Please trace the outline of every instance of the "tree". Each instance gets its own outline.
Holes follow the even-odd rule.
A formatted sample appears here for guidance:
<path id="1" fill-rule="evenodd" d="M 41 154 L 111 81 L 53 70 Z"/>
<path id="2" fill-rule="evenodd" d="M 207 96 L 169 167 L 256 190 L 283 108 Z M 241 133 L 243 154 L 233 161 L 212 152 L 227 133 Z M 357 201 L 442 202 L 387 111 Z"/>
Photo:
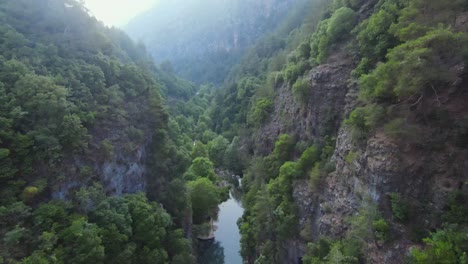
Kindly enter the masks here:
<path id="1" fill-rule="evenodd" d="M 71 225 L 63 230 L 59 235 L 60 239 L 63 239 L 63 244 L 57 250 L 57 256 L 61 261 L 74 264 L 97 263 L 103 263 L 104 257 L 104 250 L 100 233 L 100 229 L 97 225 L 89 223 L 83 218 L 79 218 L 71 223 Z"/>
<path id="2" fill-rule="evenodd" d="M 411 263 L 417 264 L 456 263 L 464 264 L 468 262 L 468 257 L 466 251 L 466 247 L 468 230 L 453 225 L 451 226 L 446 226 L 442 229 L 432 233 L 430 237 L 423 239 L 426 246 L 424 249 L 418 249 L 416 248 L 411 251 Z"/>
<path id="3" fill-rule="evenodd" d="M 193 146 L 191 154 L 193 160 L 199 157 L 208 157 L 208 152 L 206 148 L 206 146 L 204 143 L 200 141 L 196 141 Z"/>
<path id="4" fill-rule="evenodd" d="M 385 63 L 379 64 L 375 70 L 369 74 L 362 76 L 360 80 L 361 98 L 371 101 L 391 100 L 395 98 L 402 99 L 407 99 L 414 95 L 421 97 L 424 93 L 434 93 L 437 97 L 437 92 L 436 88 L 442 84 L 453 83 L 458 77 L 452 68 L 456 65 L 463 63 L 463 47 L 468 43 L 468 39 L 466 35 L 459 33 L 455 33 L 446 29 L 434 29 L 421 37 L 407 42 L 391 50 L 387 55 L 388 61 Z M 417 103 L 417 96 L 415 100 Z"/>
<path id="5" fill-rule="evenodd" d="M 244 167 L 244 162 L 240 148 L 241 148 L 240 144 L 239 139 L 238 137 L 234 137 L 230 145 L 227 147 L 224 158 L 224 164 L 226 168 L 237 174 L 241 175 L 242 174 L 242 170 Z"/>
<path id="6" fill-rule="evenodd" d="M 87 134 L 87 130 L 82 124 L 80 119 L 77 115 L 73 114 L 71 115 L 66 115 L 63 119 L 61 126 L 60 125 L 61 135 L 59 136 L 62 145 L 66 146 L 74 150 L 78 149 L 87 148 L 87 143 L 86 141 L 88 137 Z"/>
<path id="7" fill-rule="evenodd" d="M 213 162 L 216 167 L 218 167 L 222 166 L 224 161 L 223 159 L 227 148 L 228 148 L 229 142 L 227 139 L 220 135 L 208 143 L 208 151 L 210 160 Z"/>
<path id="8" fill-rule="evenodd" d="M 210 214 L 210 211 L 218 205 L 219 201 L 219 194 L 218 190 L 214 184 L 210 180 L 206 178 L 198 178 L 197 180 L 189 182 L 188 184 L 193 216 L 194 223 L 199 224 L 203 222 Z"/>
<path id="9" fill-rule="evenodd" d="M 264 122 L 268 117 L 268 115 L 272 112 L 273 108 L 273 103 L 271 99 L 267 98 L 260 98 L 262 99 L 257 100 L 251 110 L 251 121 L 252 125 L 257 126 L 258 126 Z"/>
<path id="10" fill-rule="evenodd" d="M 216 182 L 217 178 L 215 172 L 214 173 L 213 163 L 207 158 L 203 157 L 199 157 L 194 159 L 186 174 L 186 178 L 192 180 L 203 177 L 203 178 L 207 178 L 213 182 Z"/>

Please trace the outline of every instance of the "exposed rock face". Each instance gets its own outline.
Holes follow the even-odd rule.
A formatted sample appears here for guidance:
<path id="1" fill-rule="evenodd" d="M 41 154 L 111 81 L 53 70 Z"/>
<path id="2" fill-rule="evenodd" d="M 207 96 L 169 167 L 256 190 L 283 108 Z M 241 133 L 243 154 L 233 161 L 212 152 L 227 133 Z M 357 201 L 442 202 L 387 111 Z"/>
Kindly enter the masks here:
<path id="1" fill-rule="evenodd" d="M 145 159 L 145 146 L 140 146 L 133 154 L 123 155 L 118 155 L 111 161 L 107 161 L 98 168 L 102 173 L 102 182 L 106 189 L 117 195 L 121 195 L 125 193 L 133 193 L 145 190 L 146 181 L 144 175 L 146 168 L 144 163 Z"/>
<path id="2" fill-rule="evenodd" d="M 310 84 L 310 97 L 308 102 L 305 107 L 295 99 L 291 91 L 291 86 L 287 84 L 283 84 L 279 89 L 279 96 L 277 96 L 275 103 L 275 108 L 270 121 L 258 130 L 255 143 L 257 151 L 262 154 L 266 154 L 271 152 L 274 146 L 274 142 L 280 134 L 285 133 L 296 135 L 298 140 L 302 140 L 310 142 L 316 140 L 321 140 L 323 135 L 328 134 L 336 134 L 338 128 L 345 116 L 346 102 L 348 100 L 346 96 L 348 92 L 354 85 L 348 82 L 351 71 L 354 68 L 355 64 L 350 55 L 339 51 L 330 59 L 327 64 L 320 65 L 314 68 L 309 72 L 308 77 Z"/>
<path id="3" fill-rule="evenodd" d="M 444 112 L 455 120 L 460 120 L 468 110 L 468 93 L 465 89 L 467 82 L 463 73 L 464 65 L 455 66 L 453 71 L 460 78 L 450 86 L 443 89 L 437 94 L 429 95 L 416 106 L 409 115 L 413 122 L 419 125 L 424 132 L 424 144 L 406 143 L 402 140 L 385 134 L 381 129 L 371 134 L 367 140 L 358 144 L 352 141 L 350 129 L 341 123 L 359 103 L 357 99 L 358 87 L 351 80 L 351 71 L 357 62 L 338 47 L 326 64 L 315 67 L 308 74 L 311 92 L 310 100 L 305 106 L 295 100 L 292 94 L 290 85 L 284 84 L 279 88 L 279 95 L 275 102 L 275 108 L 269 122 L 260 128 L 254 137 L 257 154 L 265 155 L 271 152 L 278 135 L 285 133 L 296 136 L 296 139 L 308 142 L 319 142 L 324 135 L 335 135 L 337 139 L 335 151 L 332 160 L 336 166 L 336 170 L 323 179 L 319 186 L 311 190 L 306 181 L 299 181 L 294 184 L 293 196 L 298 207 L 299 223 L 299 230 L 310 229 L 313 241 L 323 236 L 341 239 L 349 229 L 349 217 L 358 214 L 361 207 L 366 204 L 368 199 L 377 206 L 383 217 L 391 226 L 392 241 L 381 245 L 375 238 L 366 241 L 364 252 L 368 263 L 402 263 L 410 248 L 418 245 L 414 236 L 440 227 L 442 213 L 446 210 L 449 194 L 457 190 L 466 192 L 468 173 L 468 153 L 458 146 L 453 126 L 446 124 L 444 120 L 428 120 L 427 116 L 433 114 L 433 110 Z M 404 225 L 395 220 L 391 210 L 390 193 L 398 193 L 410 207 L 409 217 L 412 223 Z M 285 246 L 288 257 L 287 263 L 300 263 L 298 259 L 304 254 L 307 242 L 300 239 L 296 241 L 288 241 Z M 462 27 L 465 23 L 465 15 L 458 18 L 457 26 Z M 346 158 L 350 152 L 355 158 Z"/>

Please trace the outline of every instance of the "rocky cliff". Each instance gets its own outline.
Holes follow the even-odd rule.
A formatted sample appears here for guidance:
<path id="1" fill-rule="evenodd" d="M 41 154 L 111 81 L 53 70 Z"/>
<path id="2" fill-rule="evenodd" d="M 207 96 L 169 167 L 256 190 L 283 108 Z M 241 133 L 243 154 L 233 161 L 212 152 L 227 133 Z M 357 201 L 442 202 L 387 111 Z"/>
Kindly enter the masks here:
<path id="1" fill-rule="evenodd" d="M 252 139 L 255 143 L 251 150 L 262 157 L 271 153 L 280 134 L 293 135 L 297 141 L 323 143 L 325 134 L 336 137 L 336 146 L 330 160 L 336 169 L 323 175 L 318 183 L 303 179 L 294 181 L 292 193 L 299 217 L 299 230 L 307 230 L 307 235 L 284 242 L 282 246 L 287 253 L 284 262 L 298 263 L 307 250 L 307 243 L 325 237 L 336 239 L 344 238 L 353 228 L 350 218 L 367 217 L 363 209 L 376 211 L 389 225 L 389 238 L 384 242 L 372 228 L 372 221 L 360 222 L 362 228 L 367 230 L 368 237 L 353 237 L 364 241 L 365 246 L 362 250 L 366 263 L 403 263 L 412 248 L 421 247 L 419 240 L 430 232 L 440 228 L 445 218 L 441 216 L 448 213 L 454 193 L 460 192 L 466 194 L 468 190 L 467 182 L 468 176 L 467 151 L 462 139 L 466 135 L 457 124 L 466 117 L 468 94 L 466 90 L 467 81 L 463 63 L 450 66 L 450 71 L 455 77 L 451 83 L 439 83 L 421 94 L 420 98 L 394 101 L 388 106 L 393 112 L 397 108 L 405 109 L 406 120 L 404 136 L 397 136 L 389 132 L 389 126 L 374 129 L 364 140 L 358 141 L 354 138 L 352 128 L 343 122 L 355 108 L 363 104 L 362 98 L 358 98 L 359 90 L 358 79 L 351 74 L 358 64 L 361 57 L 351 51 L 354 39 L 349 38 L 334 46 L 327 60 L 313 67 L 305 76 L 308 81 L 310 95 L 306 103 L 300 102 L 295 98 L 290 83 L 278 84 L 273 110 L 267 121 L 257 129 Z M 367 19 L 372 13 L 375 4 L 371 1 L 364 1 L 357 13 L 361 22 Z M 466 16 L 461 13 L 453 25 L 463 32 L 463 27 Z M 395 213 L 396 204 L 405 208 L 405 219 L 398 219 Z"/>

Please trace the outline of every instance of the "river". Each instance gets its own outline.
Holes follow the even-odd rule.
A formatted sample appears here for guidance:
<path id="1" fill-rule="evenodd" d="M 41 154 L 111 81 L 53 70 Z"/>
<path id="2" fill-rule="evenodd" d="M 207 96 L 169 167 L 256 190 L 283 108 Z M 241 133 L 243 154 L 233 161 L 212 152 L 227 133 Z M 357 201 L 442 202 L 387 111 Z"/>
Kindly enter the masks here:
<path id="1" fill-rule="evenodd" d="M 215 232 L 215 239 L 212 241 L 202 242 L 199 248 L 199 255 L 198 262 L 201 264 L 242 264 L 242 259 L 239 252 L 240 250 L 240 233 L 237 224 L 237 220 L 243 215 L 243 209 L 238 198 L 235 198 L 231 190 L 230 198 L 226 201 L 219 205 L 218 217 L 215 225 L 217 228 Z"/>

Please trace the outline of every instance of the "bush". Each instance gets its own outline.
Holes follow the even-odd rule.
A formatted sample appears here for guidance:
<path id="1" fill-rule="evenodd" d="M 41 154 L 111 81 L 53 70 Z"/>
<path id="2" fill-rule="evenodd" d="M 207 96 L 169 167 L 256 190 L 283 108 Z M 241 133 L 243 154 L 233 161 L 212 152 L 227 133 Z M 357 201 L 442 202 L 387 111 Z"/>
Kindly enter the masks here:
<path id="1" fill-rule="evenodd" d="M 357 159 L 359 155 L 358 153 L 359 152 L 352 151 L 348 152 L 348 153 L 345 158 L 346 163 L 350 165 L 354 163 Z"/>
<path id="2" fill-rule="evenodd" d="M 254 125 L 259 125 L 263 123 L 266 120 L 273 109 L 273 103 L 271 99 L 267 98 L 263 98 L 256 101 L 251 114 L 251 123 L 253 122 Z"/>
<path id="3" fill-rule="evenodd" d="M 291 154 L 294 149 L 294 146 L 295 142 L 293 137 L 287 134 L 281 134 L 278 139 L 275 143 L 275 146 L 272 154 L 274 159 L 282 163 L 288 160 Z"/>
<path id="4" fill-rule="evenodd" d="M 383 100 L 404 99 L 416 94 L 421 94 L 425 88 L 429 91 L 441 84 L 452 83 L 457 77 L 452 70 L 452 66 L 463 63 L 463 56 L 462 54 L 468 40 L 466 36 L 459 33 L 454 33 L 446 29 L 439 29 L 428 32 L 425 36 L 407 42 L 391 50 L 387 56 L 388 62 L 379 64 L 375 70 L 369 74 L 362 76 L 360 80 L 360 98 L 371 101 Z"/>
<path id="5" fill-rule="evenodd" d="M 303 73 L 309 69 L 310 69 L 310 65 L 307 61 L 303 60 L 300 61 L 295 63 L 289 63 L 283 71 L 283 76 L 284 80 L 289 82 L 290 83 L 294 83 Z"/>
<path id="6" fill-rule="evenodd" d="M 298 78 L 292 87 L 293 94 L 295 98 L 297 101 L 302 103 L 303 104 L 307 104 L 308 101 L 310 96 L 310 87 L 309 80 L 306 78 Z"/>
<path id="7" fill-rule="evenodd" d="M 400 194 L 396 193 L 390 193 L 389 196 L 391 204 L 392 213 L 396 220 L 403 222 L 406 222 L 408 219 L 409 210 L 409 206 L 406 201 L 402 198 Z"/>
<path id="8" fill-rule="evenodd" d="M 302 154 L 298 161 L 300 171 L 301 169 L 304 173 L 306 172 L 312 168 L 317 161 L 319 161 L 320 157 L 320 152 L 316 145 L 312 145 L 312 146 L 306 149 Z"/>
<path id="9" fill-rule="evenodd" d="M 352 111 L 348 118 L 344 121 L 346 125 L 351 128 L 351 133 L 353 140 L 358 141 L 366 139 L 370 132 L 376 127 L 379 122 L 381 122 L 385 115 L 385 111 L 383 107 L 378 105 L 369 105 L 365 107 L 359 107 Z"/>
<path id="10" fill-rule="evenodd" d="M 468 263 L 468 256 L 466 252 L 466 246 L 468 242 L 468 230 L 465 228 L 461 228 L 455 225 L 445 226 L 443 229 L 431 234 L 431 237 L 423 239 L 426 246 L 424 249 L 413 249 L 411 252 L 411 259 L 410 263 L 418 264 L 435 263 L 457 263 L 464 264 Z"/>
<path id="11" fill-rule="evenodd" d="M 449 210 L 443 217 L 444 221 L 451 223 L 462 224 L 468 224 L 468 194 L 461 191 L 456 191 L 451 193 L 449 197 L 448 206 Z"/>
<path id="12" fill-rule="evenodd" d="M 208 158 L 204 157 L 198 157 L 193 160 L 193 161 L 186 174 L 186 177 L 193 181 L 193 177 L 195 177 L 195 179 L 202 178 L 207 178 L 213 182 L 216 182 L 217 178 L 216 173 L 215 175 L 213 164 Z"/>
<path id="13" fill-rule="evenodd" d="M 102 141 L 101 142 L 101 148 L 103 155 L 106 159 L 109 159 L 113 157 L 114 155 L 114 147 L 112 143 L 108 140 L 106 139 Z"/>
<path id="14" fill-rule="evenodd" d="M 339 40 L 345 38 L 354 27 L 357 21 L 357 17 L 355 12 L 351 9 L 346 7 L 342 7 L 337 9 L 334 13 L 330 19 L 327 30 L 327 34 L 331 42 L 334 42 Z"/>
<path id="15" fill-rule="evenodd" d="M 375 232 L 375 234 L 378 240 L 385 241 L 388 239 L 390 228 L 387 222 L 382 218 L 379 219 L 375 221 L 373 221 L 372 226 Z"/>
<path id="16" fill-rule="evenodd" d="M 315 59 L 317 63 L 323 63 L 328 56 L 331 47 L 337 42 L 347 37 L 351 31 L 354 27 L 357 21 L 357 17 L 354 11 L 347 7 L 341 7 L 334 12 L 330 19 L 322 20 L 318 26 L 317 31 L 312 35 L 310 48 L 310 52 L 312 59 L 313 64 Z"/>
<path id="17" fill-rule="evenodd" d="M 23 192 L 24 198 L 27 200 L 29 200 L 35 197 L 39 192 L 39 191 L 38 187 L 33 186 L 29 186 L 25 188 Z"/>
<path id="18" fill-rule="evenodd" d="M 330 40 L 327 34 L 327 30 L 329 22 L 329 19 L 325 19 L 327 20 L 323 20 L 319 23 L 318 28 L 314 34 L 312 35 L 310 47 L 311 47 L 311 52 L 310 50 L 312 64 L 318 63 L 322 63 L 326 59 L 328 51 L 328 48 Z"/>

